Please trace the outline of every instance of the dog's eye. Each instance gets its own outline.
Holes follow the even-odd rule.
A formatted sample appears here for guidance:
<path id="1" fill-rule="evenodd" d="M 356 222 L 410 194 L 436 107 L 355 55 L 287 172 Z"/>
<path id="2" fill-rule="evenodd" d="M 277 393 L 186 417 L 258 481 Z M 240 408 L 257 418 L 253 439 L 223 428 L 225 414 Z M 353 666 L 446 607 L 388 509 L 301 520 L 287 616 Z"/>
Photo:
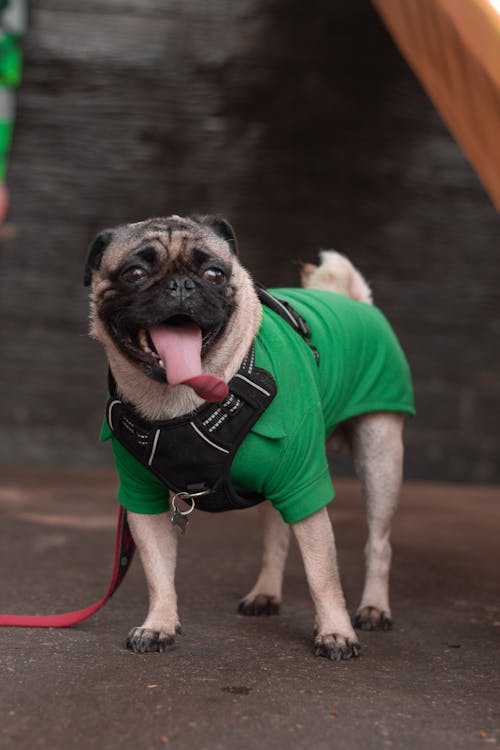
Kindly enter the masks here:
<path id="1" fill-rule="evenodd" d="M 121 279 L 128 284 L 134 284 L 144 280 L 148 277 L 148 273 L 143 267 L 139 266 L 130 266 L 124 270 L 121 274 Z"/>
<path id="2" fill-rule="evenodd" d="M 220 269 L 216 267 L 210 267 L 203 272 L 202 278 L 212 284 L 217 285 L 222 284 L 225 280 L 225 276 L 224 272 Z"/>

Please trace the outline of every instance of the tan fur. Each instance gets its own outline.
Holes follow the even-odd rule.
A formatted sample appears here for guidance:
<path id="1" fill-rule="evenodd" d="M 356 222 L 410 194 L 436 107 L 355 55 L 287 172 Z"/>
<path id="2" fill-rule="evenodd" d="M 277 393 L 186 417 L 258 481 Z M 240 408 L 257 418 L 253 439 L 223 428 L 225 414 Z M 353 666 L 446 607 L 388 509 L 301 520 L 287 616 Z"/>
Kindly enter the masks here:
<path id="1" fill-rule="evenodd" d="M 240 603 L 239 611 L 245 614 L 250 614 L 249 610 L 255 610 L 254 604 L 258 599 L 260 608 L 265 606 L 265 602 L 275 605 L 276 610 L 278 610 L 282 599 L 282 590 L 284 570 L 290 542 L 290 527 L 284 523 L 280 514 L 269 501 L 260 504 L 259 509 L 262 518 L 264 529 L 264 545 L 261 569 L 259 576 L 253 588 Z"/>
<path id="2" fill-rule="evenodd" d="M 301 552 L 312 599 L 315 607 L 315 621 L 317 636 L 317 641 L 334 639 L 337 645 L 345 647 L 349 642 L 357 644 L 358 640 L 350 621 L 346 608 L 338 570 L 335 542 L 332 528 L 327 509 L 324 508 L 300 522 L 293 524 L 292 528 Z"/>
<path id="3" fill-rule="evenodd" d="M 332 250 L 325 250 L 320 253 L 321 265 L 304 264 L 301 270 L 302 287 L 335 292 L 369 304 L 373 303 L 372 293 L 366 281 L 361 274 L 344 255 Z"/>
<path id="4" fill-rule="evenodd" d="M 176 563 L 177 539 L 177 531 L 170 522 L 168 514 L 148 515 L 133 513 L 129 511 L 127 516 L 131 531 L 136 542 L 143 566 L 146 571 L 154 571 L 154 575 L 147 575 L 147 580 L 150 604 L 146 619 L 141 627 L 148 630 L 154 630 L 168 634 L 174 634 L 180 626 L 177 610 L 177 598 L 175 590 L 174 579 Z"/>

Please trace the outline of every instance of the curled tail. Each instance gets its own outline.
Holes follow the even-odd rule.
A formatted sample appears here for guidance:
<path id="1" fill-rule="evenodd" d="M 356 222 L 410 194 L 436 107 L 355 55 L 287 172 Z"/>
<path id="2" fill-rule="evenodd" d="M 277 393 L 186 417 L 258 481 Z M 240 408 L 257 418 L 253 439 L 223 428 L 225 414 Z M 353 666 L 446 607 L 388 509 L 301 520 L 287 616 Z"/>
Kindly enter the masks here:
<path id="1" fill-rule="evenodd" d="M 301 269 L 301 279 L 303 288 L 317 289 L 335 292 L 369 304 L 373 304 L 373 297 L 369 285 L 361 274 L 345 256 L 333 250 L 325 250 L 320 252 L 320 265 L 304 264 Z"/>

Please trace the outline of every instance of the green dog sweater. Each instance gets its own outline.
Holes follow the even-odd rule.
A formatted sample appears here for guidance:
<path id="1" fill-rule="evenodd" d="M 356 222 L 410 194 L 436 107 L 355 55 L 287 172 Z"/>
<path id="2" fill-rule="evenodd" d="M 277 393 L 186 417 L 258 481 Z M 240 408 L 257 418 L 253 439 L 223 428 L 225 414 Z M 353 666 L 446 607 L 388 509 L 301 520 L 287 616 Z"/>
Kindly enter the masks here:
<path id="1" fill-rule="evenodd" d="M 255 340 L 256 365 L 271 373 L 277 383 L 277 395 L 243 441 L 235 456 L 231 470 L 232 483 L 239 494 L 257 493 L 272 502 L 287 523 L 300 521 L 327 505 L 335 497 L 324 444 L 338 424 L 349 418 L 370 412 L 385 411 L 415 415 L 410 368 L 393 330 L 383 315 L 376 307 L 329 292 L 298 289 L 275 289 L 269 291 L 278 298 L 289 302 L 303 317 L 311 327 L 311 342 L 320 354 L 319 367 L 310 348 L 280 316 L 264 306 L 261 326 Z M 111 439 L 119 480 L 117 499 L 127 509 L 138 513 L 153 514 L 169 510 L 169 489 L 134 457 L 113 436 L 105 421 L 100 440 Z"/>

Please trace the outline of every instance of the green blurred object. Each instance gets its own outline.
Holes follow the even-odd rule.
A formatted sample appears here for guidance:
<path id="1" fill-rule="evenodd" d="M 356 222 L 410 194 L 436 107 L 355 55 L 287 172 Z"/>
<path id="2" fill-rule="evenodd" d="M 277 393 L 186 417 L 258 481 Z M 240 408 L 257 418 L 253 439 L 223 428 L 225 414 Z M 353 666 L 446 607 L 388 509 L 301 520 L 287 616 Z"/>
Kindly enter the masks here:
<path id="1" fill-rule="evenodd" d="M 6 176 L 8 156 L 11 144 L 15 113 L 14 89 L 20 84 L 22 73 L 22 54 L 19 44 L 20 39 L 26 31 L 27 19 L 27 7 L 26 0 L 0 0 L 0 181 L 4 181 Z"/>
<path id="2" fill-rule="evenodd" d="M 18 43 L 18 38 L 12 35 L 5 35 L 0 41 L 0 85 L 12 88 L 16 87 L 20 84 L 22 69 L 22 55 Z"/>
<path id="3" fill-rule="evenodd" d="M 12 139 L 13 124 L 13 120 L 0 120 L 0 181 L 4 181 L 5 179 L 7 168 L 7 156 L 9 152 Z"/>

